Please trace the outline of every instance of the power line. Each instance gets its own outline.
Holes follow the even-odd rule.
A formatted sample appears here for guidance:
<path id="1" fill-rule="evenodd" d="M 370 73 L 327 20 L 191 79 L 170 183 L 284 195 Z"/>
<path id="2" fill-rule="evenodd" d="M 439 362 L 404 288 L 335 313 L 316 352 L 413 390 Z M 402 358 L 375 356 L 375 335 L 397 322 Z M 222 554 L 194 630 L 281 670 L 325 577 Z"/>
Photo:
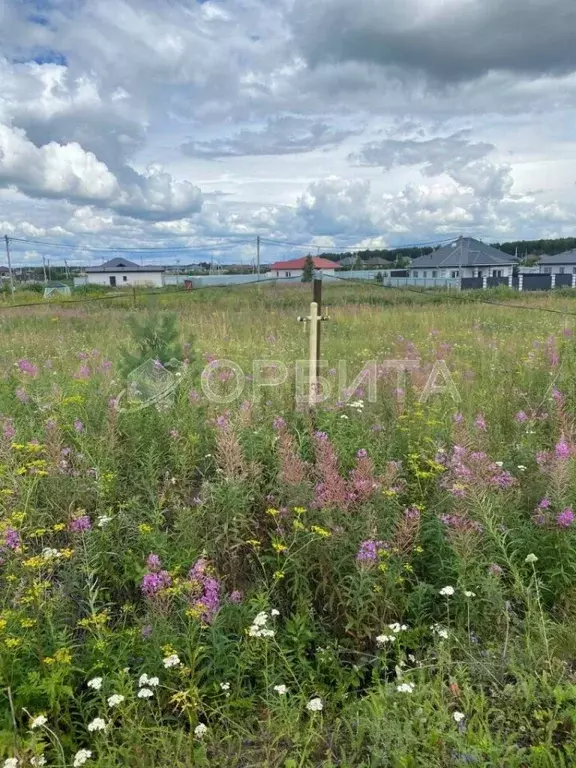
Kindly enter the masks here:
<path id="1" fill-rule="evenodd" d="M 98 247 L 75 245 L 67 243 L 55 243 L 48 241 L 36 240 L 32 239 L 9 237 L 10 242 L 24 243 L 54 248 L 66 248 L 79 251 L 94 252 L 129 252 L 142 253 L 146 252 L 191 251 L 199 251 L 220 250 L 234 248 L 241 244 L 252 242 L 245 239 L 230 243 L 187 246 L 159 246 L 127 247 L 118 246 Z"/>

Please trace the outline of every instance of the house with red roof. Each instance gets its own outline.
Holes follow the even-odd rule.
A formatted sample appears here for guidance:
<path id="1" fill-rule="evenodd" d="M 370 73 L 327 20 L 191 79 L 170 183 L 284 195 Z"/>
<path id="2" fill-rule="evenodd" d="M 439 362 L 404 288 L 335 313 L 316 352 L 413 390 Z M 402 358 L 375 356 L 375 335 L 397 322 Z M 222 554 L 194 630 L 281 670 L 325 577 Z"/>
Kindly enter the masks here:
<path id="1" fill-rule="evenodd" d="M 279 278 L 291 278 L 302 277 L 305 263 L 307 257 L 300 258 L 287 261 L 281 261 L 273 263 L 270 267 L 271 276 Z M 334 275 L 335 270 L 338 266 L 338 264 L 327 259 L 319 257 L 313 257 L 314 269 L 322 271 L 323 275 Z"/>

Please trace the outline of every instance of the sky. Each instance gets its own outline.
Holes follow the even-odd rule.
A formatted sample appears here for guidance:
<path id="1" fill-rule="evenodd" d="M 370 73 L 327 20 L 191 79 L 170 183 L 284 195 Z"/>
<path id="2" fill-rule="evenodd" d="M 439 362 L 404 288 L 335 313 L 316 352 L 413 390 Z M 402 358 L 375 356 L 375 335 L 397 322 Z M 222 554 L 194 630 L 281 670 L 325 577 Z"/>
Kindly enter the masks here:
<path id="1" fill-rule="evenodd" d="M 252 262 L 260 234 L 263 263 L 299 255 L 311 244 L 324 251 L 384 247 L 445 240 L 461 233 L 493 241 L 575 235 L 576 215 L 576 0 L 179 0 L 0 0 L 0 234 L 11 236 L 14 264 L 38 264 L 43 255 L 54 263 L 99 263 L 117 247 L 150 249 L 134 255 L 136 261 L 186 264 L 212 256 L 219 262 Z"/>

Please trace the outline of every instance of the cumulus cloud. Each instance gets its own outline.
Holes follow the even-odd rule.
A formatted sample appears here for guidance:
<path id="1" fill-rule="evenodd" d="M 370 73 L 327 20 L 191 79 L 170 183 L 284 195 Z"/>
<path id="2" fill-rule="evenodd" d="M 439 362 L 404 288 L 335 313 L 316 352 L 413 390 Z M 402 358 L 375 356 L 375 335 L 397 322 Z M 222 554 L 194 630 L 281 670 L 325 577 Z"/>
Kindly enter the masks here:
<path id="1" fill-rule="evenodd" d="M 191 156 L 213 159 L 242 156 L 286 155 L 306 153 L 316 149 L 323 149 L 337 145 L 349 137 L 359 133 L 358 129 L 337 128 L 327 122 L 298 116 L 281 116 L 269 119 L 264 127 L 257 129 L 244 128 L 230 137 L 216 138 L 204 141 L 189 141 L 182 145 L 183 152 Z"/>
<path id="2" fill-rule="evenodd" d="M 421 73 L 442 82 L 453 82 L 478 78 L 491 71 L 504 71 L 531 75 L 552 74 L 560 75 L 576 71 L 576 51 L 573 44 L 573 31 L 576 26 L 576 4 L 571 0 L 390 0 L 384 3 L 379 0 L 316 0 L 312 4 L 306 0 L 296 0 L 292 17 L 295 36 L 308 60 L 314 65 L 327 61 L 358 61 Z"/>
<path id="3" fill-rule="evenodd" d="M 170 175 L 152 167 L 144 174 L 132 173 L 132 181 L 122 185 L 114 174 L 93 154 L 75 142 L 62 145 L 54 142 L 38 147 L 29 140 L 22 129 L 10 127 L 0 123 L 0 185 L 16 189 L 29 197 L 54 198 L 64 199 L 71 202 L 88 204 L 111 209 L 130 216 L 154 219 L 175 218 L 197 211 L 201 208 L 202 198 L 200 190 L 189 182 L 175 182 Z"/>

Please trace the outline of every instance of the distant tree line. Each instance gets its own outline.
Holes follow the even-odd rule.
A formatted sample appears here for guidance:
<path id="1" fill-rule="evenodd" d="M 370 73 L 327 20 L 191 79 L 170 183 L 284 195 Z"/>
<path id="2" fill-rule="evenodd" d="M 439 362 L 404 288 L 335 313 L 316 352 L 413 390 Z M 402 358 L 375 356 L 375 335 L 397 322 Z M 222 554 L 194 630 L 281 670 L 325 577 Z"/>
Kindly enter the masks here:
<path id="1" fill-rule="evenodd" d="M 576 238 L 572 237 L 562 238 L 531 240 L 523 240 L 500 243 L 491 243 L 492 246 L 499 249 L 508 254 L 513 255 L 517 252 L 519 257 L 522 258 L 526 255 L 535 255 L 540 256 L 544 254 L 551 255 L 556 255 L 576 248 Z"/>

